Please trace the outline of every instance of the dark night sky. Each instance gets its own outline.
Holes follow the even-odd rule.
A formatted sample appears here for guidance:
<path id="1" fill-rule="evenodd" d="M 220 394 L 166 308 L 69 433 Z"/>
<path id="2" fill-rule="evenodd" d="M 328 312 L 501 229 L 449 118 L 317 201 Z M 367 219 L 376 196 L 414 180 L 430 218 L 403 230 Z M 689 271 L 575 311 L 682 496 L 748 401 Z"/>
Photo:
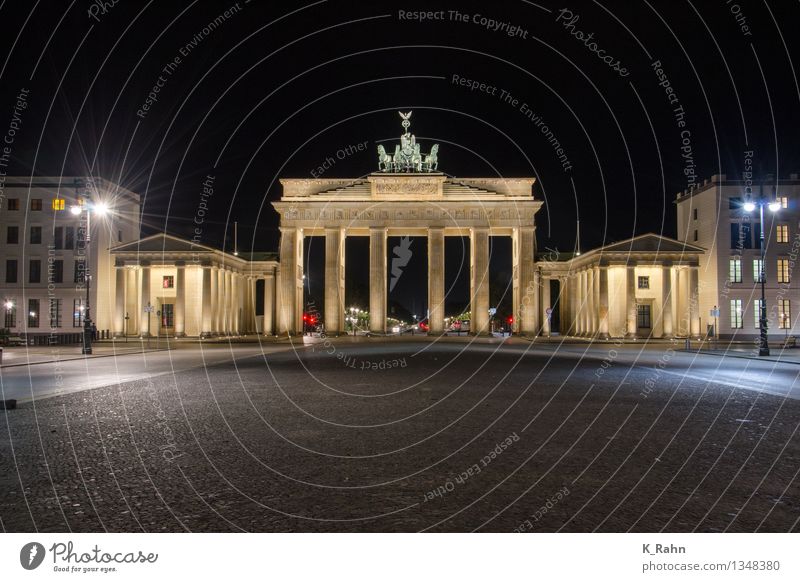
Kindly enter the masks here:
<path id="1" fill-rule="evenodd" d="M 136 115 L 165 66 L 232 2 L 120 2 L 91 18 L 92 1 L 54 2 L 8 1 L 0 3 L 4 34 L 0 126 L 11 120 L 16 95 L 23 88 L 31 91 L 7 174 L 93 174 L 114 180 L 143 195 L 145 232 L 162 229 L 187 236 L 205 175 L 215 174 L 214 227 L 205 231 L 208 244 L 222 246 L 233 219 L 239 221 L 241 246 L 264 250 L 277 249 L 277 216 L 267 203 L 279 197 L 279 177 L 312 177 L 312 170 L 347 145 L 369 142 L 367 150 L 336 161 L 325 177 L 359 177 L 376 169 L 375 143 L 401 134 L 397 110 L 414 109 L 412 130 L 424 144 L 440 142 L 440 170 L 455 176 L 536 176 L 535 195 L 547 203 L 539 217 L 538 244 L 569 251 L 574 247 L 576 217 L 581 216 L 583 249 L 650 231 L 675 236 L 673 197 L 690 183 L 683 170 L 691 165 L 700 181 L 718 172 L 738 173 L 746 150 L 755 150 L 757 170 L 784 176 L 800 167 L 796 160 L 800 95 L 792 62 L 800 56 L 795 28 L 800 8 L 791 2 L 656 2 L 503 2 L 407 3 L 325 1 L 315 3 L 239 2 L 239 10 L 196 44 L 169 76 L 144 120 Z M 542 117 L 564 148 L 572 167 L 566 172 L 540 129 L 520 111 L 522 102 Z M 569 32 L 593 33 L 598 48 L 619 60 L 629 74 L 621 76 Z M 519 27 L 527 38 L 490 30 L 471 19 L 477 14 Z M 445 10 L 444 20 L 421 22 L 399 18 L 402 10 Z M 470 90 L 452 82 L 453 74 L 498 87 L 495 95 Z M 651 64 L 659 59 L 679 102 L 671 106 Z M 400 298 L 408 308 L 425 294 L 422 284 Z M 690 131 L 691 162 L 682 158 L 682 130 Z M 686 128 L 679 128 L 673 110 L 678 104 L 684 108 Z M 565 25 L 563 7 L 580 17 L 569 29 Z M 499 98 L 503 88 L 520 100 L 516 107 Z M 469 22 L 450 19 L 455 6 Z M 455 273 L 459 265 L 452 259 L 447 271 Z"/>

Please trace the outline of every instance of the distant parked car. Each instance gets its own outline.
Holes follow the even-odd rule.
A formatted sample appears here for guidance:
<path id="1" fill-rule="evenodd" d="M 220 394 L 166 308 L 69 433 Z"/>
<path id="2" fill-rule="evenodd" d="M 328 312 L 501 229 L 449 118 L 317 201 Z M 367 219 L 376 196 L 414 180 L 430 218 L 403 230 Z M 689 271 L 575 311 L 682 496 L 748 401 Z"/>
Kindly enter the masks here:
<path id="1" fill-rule="evenodd" d="M 6 345 L 11 346 L 22 346 L 27 345 L 26 339 L 19 336 L 8 336 L 6 339 Z"/>

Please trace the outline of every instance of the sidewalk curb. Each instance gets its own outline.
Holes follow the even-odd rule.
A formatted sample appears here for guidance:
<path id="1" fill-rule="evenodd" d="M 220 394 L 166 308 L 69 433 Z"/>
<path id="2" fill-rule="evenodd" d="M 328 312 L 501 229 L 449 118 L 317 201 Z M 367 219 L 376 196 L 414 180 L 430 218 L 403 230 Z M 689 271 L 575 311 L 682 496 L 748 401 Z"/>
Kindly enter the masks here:
<path id="1" fill-rule="evenodd" d="M 792 361 L 780 359 L 772 356 L 767 357 L 759 356 L 751 356 L 733 353 L 727 352 L 729 353 L 710 352 L 699 350 L 693 350 L 679 349 L 675 352 L 681 352 L 685 353 L 719 357 L 722 358 L 728 357 L 740 359 L 745 359 L 757 361 L 769 361 L 783 364 L 800 365 L 800 361 Z"/>
<path id="2" fill-rule="evenodd" d="M 86 356 L 69 357 L 42 361 L 7 364 L 0 365 L 0 369 L 15 367 L 28 366 L 78 360 L 85 360 L 110 357 L 119 357 L 123 356 L 166 351 L 171 351 L 171 348 L 161 348 L 157 349 L 153 349 L 122 353 L 102 354 Z"/>

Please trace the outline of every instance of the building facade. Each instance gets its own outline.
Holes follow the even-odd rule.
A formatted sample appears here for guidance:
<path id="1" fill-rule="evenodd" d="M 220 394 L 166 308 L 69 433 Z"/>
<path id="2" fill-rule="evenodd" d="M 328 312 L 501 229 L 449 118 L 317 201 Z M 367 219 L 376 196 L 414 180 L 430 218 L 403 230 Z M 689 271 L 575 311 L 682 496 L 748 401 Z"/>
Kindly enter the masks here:
<path id="1" fill-rule="evenodd" d="M 36 340 L 50 338 L 52 342 L 76 341 L 83 328 L 87 305 L 91 307 L 91 315 L 99 330 L 110 330 L 114 313 L 114 267 L 109 250 L 112 246 L 137 240 L 140 232 L 140 202 L 139 195 L 106 180 L 80 177 L 5 177 L 0 195 L 0 240 L 3 244 L 0 256 L 0 292 L 3 314 L 2 327 L 14 333 L 22 333 Z M 92 212 L 99 209 L 114 209 L 102 216 Z M 87 296 L 87 272 L 91 278 Z"/>
<path id="2" fill-rule="evenodd" d="M 765 250 L 764 265 L 768 328 L 770 340 L 776 340 L 799 333 L 796 318 L 800 302 L 800 292 L 792 274 L 800 242 L 800 207 L 800 176 L 793 174 L 785 180 L 767 179 L 763 184 L 748 179 L 734 180 L 723 174 L 714 176 L 693 189 L 679 193 L 676 200 L 678 239 L 706 250 L 699 258 L 699 311 L 703 321 L 703 330 L 718 321 L 719 337 L 746 340 L 758 337 L 761 285 L 760 238 L 763 231 Z M 756 203 L 762 196 L 766 202 L 775 200 L 779 207 L 776 213 L 764 207 L 764 224 L 762 229 L 759 208 L 748 211 L 744 205 L 749 195 Z"/>

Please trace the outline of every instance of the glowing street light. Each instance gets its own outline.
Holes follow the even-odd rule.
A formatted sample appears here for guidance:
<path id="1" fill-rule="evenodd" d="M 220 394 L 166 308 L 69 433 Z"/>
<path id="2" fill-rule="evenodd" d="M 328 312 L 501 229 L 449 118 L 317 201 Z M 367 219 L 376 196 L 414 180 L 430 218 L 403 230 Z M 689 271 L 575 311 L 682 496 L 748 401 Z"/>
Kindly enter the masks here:
<path id="1" fill-rule="evenodd" d="M 767 320 L 767 309 L 765 293 L 765 255 L 764 232 L 765 228 L 764 215 L 764 206 L 767 206 L 771 212 L 775 213 L 782 208 L 775 192 L 771 201 L 767 201 L 763 194 L 763 180 L 760 186 L 760 190 L 758 200 L 754 200 L 748 189 L 743 206 L 745 212 L 750 213 L 754 211 L 758 205 L 760 213 L 760 234 L 759 238 L 760 252 L 760 272 L 761 294 L 759 325 L 760 334 L 759 349 L 759 356 L 769 356 L 770 352 L 768 343 Z"/>

